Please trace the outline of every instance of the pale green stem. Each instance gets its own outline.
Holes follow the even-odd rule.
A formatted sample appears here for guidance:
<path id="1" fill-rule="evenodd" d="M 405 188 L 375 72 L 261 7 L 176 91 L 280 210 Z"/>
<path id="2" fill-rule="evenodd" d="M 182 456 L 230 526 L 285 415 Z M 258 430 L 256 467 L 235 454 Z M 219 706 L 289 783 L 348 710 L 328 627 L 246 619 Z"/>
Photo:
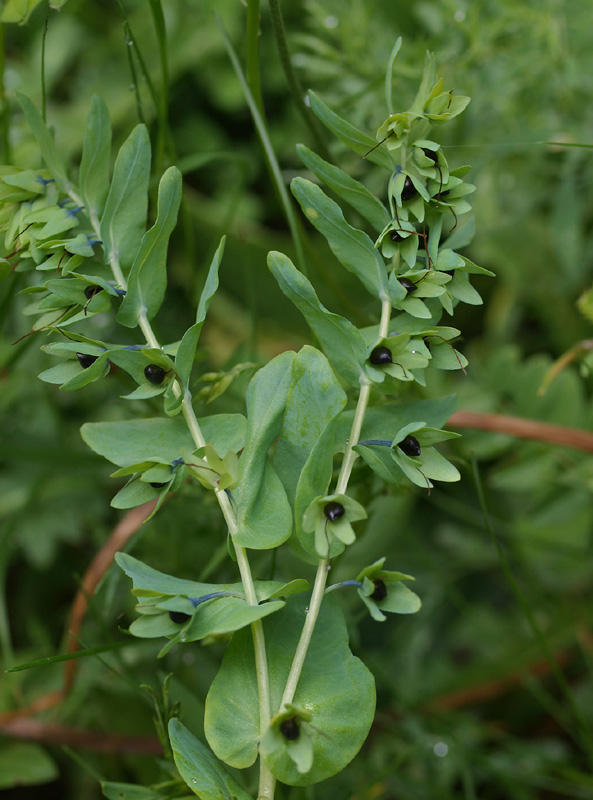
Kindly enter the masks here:
<path id="1" fill-rule="evenodd" d="M 260 20 L 260 4 L 259 0 L 248 0 L 247 5 L 246 36 L 246 77 L 254 99 L 261 113 L 263 114 L 263 102 L 261 88 L 260 63 L 259 56 Z"/>
<path id="2" fill-rule="evenodd" d="M 387 338 L 389 333 L 389 324 L 391 317 L 391 313 L 392 307 L 390 299 L 383 299 L 382 302 L 381 318 L 379 328 L 379 337 L 383 339 Z"/>
<path id="3" fill-rule="evenodd" d="M 295 653 L 281 702 L 280 709 L 293 701 L 322 603 L 328 574 L 329 559 L 320 559 L 307 615 Z M 370 394 L 370 384 L 363 383 L 361 388 L 350 435 L 335 491 L 336 494 L 342 494 L 346 491 L 356 454 L 353 449 L 358 442 Z"/>
<path id="4" fill-rule="evenodd" d="M 254 647 L 260 714 L 260 730 L 262 737 L 269 724 L 271 711 L 270 702 L 269 677 L 263 627 L 261 621 L 257 620 L 251 624 Z M 248 604 L 254 606 L 259 605 L 246 549 L 235 544 L 238 568 Z M 205 446 L 206 442 L 193 408 L 191 394 L 186 390 L 183 395 L 182 412 L 197 449 Z M 224 490 L 214 490 L 232 539 L 236 535 L 238 528 L 236 518 L 228 496 Z M 273 800 L 275 779 L 262 763 L 260 775 L 260 784 L 263 780 L 264 791 L 260 790 L 261 800 Z M 156 349 L 161 348 L 144 310 L 139 315 L 139 325 L 149 346 Z M 127 289 L 127 284 L 116 254 L 112 253 L 109 259 L 109 263 L 116 281 L 123 290 Z M 72 189 L 69 196 L 79 205 L 84 205 L 80 197 Z M 100 238 L 99 223 L 96 219 L 91 221 L 95 234 Z M 183 390 L 178 381 L 174 383 L 174 392 L 178 398 Z"/>

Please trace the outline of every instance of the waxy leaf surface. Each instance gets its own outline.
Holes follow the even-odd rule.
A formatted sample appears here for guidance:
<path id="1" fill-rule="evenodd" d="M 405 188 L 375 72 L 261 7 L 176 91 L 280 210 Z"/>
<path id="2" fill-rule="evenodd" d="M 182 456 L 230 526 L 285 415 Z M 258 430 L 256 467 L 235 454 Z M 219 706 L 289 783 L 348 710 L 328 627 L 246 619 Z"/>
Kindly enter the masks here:
<path id="1" fill-rule="evenodd" d="M 134 259 L 128 279 L 128 288 L 117 315 L 118 322 L 128 327 L 135 327 L 142 316 L 149 320 L 156 315 L 163 301 L 167 283 L 167 251 L 170 236 L 176 224 L 182 193 L 182 175 L 176 167 L 170 167 L 163 175 L 159 184 L 156 222 L 143 236 L 138 253 Z"/>
<path id="2" fill-rule="evenodd" d="M 281 253 L 272 251 L 268 256 L 268 265 L 283 292 L 302 313 L 310 327 L 317 337 L 331 363 L 344 379 L 353 386 L 358 387 L 367 349 L 361 334 L 348 320 L 329 311 L 320 302 L 310 282 L 296 268 L 289 258 Z"/>
<path id="3" fill-rule="evenodd" d="M 268 450 L 279 434 L 292 374 L 293 352 L 285 352 L 271 361 L 252 378 L 247 393 L 247 408 L 248 416 L 246 441 L 239 463 L 239 479 L 236 494 L 238 531 L 233 540 L 241 546 L 259 549 L 275 547 L 288 539 L 292 529 L 292 512 L 283 486 L 268 457 Z"/>
<path id="4" fill-rule="evenodd" d="M 146 225 L 151 154 L 150 142 L 148 132 L 144 125 L 137 125 L 121 147 L 116 158 L 112 180 L 100 225 L 100 231 L 104 249 L 106 263 L 117 262 L 125 269 L 130 267 L 139 249 Z"/>
<path id="5" fill-rule="evenodd" d="M 226 770 L 207 747 L 194 736 L 177 718 L 169 721 L 169 735 L 175 763 L 181 776 L 191 790 L 202 800 L 254 800 L 236 781 Z"/>
<path id="6" fill-rule="evenodd" d="M 311 770 L 304 774 L 299 773 L 285 750 L 277 751 L 265 761 L 278 780 L 291 785 L 307 785 L 324 780 L 342 770 L 354 757 L 365 740 L 374 716 L 375 692 L 373 677 L 363 663 L 350 652 L 346 625 L 341 611 L 331 597 L 323 602 L 294 699 L 294 705 L 309 710 L 312 716 L 308 732 L 313 742 L 314 758 Z M 260 736 L 258 696 L 251 631 L 244 630 L 235 634 L 225 654 L 221 668 L 212 685 L 206 701 L 205 722 L 206 737 L 216 755 L 231 766 L 244 768 L 254 763 L 257 757 Z M 295 598 L 283 609 L 263 622 L 270 674 L 270 688 L 272 711 L 277 712 L 305 617 L 305 601 Z"/>
<path id="7" fill-rule="evenodd" d="M 201 294 L 196 315 L 196 322 L 184 333 L 175 358 L 176 370 L 183 386 L 187 387 L 189 381 L 201 330 L 212 298 L 218 287 L 218 273 L 224 250 L 226 237 L 223 237 L 215 253 L 210 266 L 204 287 Z"/>
<path id="8" fill-rule="evenodd" d="M 81 433 L 83 439 L 91 449 L 119 466 L 125 466 L 142 462 L 157 457 L 171 463 L 185 454 L 191 454 L 196 446 L 189 432 L 185 421 L 181 419 L 171 419 L 156 418 L 113 422 L 87 423 L 82 426 Z M 236 452 L 243 446 L 246 423 L 245 418 L 239 414 L 222 414 L 204 418 L 199 422 L 206 441 L 214 446 L 217 452 L 227 453 L 230 449 Z"/>
<path id="9" fill-rule="evenodd" d="M 293 361 L 291 382 L 281 429 L 275 451 L 274 464 L 276 470 L 283 482 L 290 501 L 294 505 L 297 484 L 303 467 L 316 443 L 328 424 L 345 406 L 346 396 L 325 356 L 314 347 L 304 346 Z"/>
<path id="10" fill-rule="evenodd" d="M 91 103 L 85 135 L 80 167 L 79 178 L 81 194 L 91 220 L 98 219 L 103 210 L 109 187 L 109 175 L 112 132 L 108 109 L 100 96 L 94 94 Z"/>
<path id="11" fill-rule="evenodd" d="M 347 223 L 339 206 L 332 200 L 316 185 L 302 178 L 295 178 L 291 184 L 291 190 L 311 224 L 324 235 L 336 257 L 346 269 L 356 275 L 372 296 L 379 299 L 388 299 L 389 293 L 387 271 L 382 257 L 367 234 L 351 226 Z"/>

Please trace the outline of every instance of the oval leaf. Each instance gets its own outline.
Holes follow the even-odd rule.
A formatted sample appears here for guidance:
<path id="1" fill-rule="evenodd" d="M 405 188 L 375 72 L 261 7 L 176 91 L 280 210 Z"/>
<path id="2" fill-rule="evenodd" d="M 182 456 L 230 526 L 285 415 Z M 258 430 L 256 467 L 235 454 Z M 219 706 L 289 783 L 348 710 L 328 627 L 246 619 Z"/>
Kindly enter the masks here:
<path id="1" fill-rule="evenodd" d="M 363 663 L 349 651 L 346 625 L 341 611 L 331 597 L 323 601 L 294 700 L 294 705 L 311 711 L 312 715 L 307 731 L 313 742 L 314 760 L 309 772 L 302 775 L 284 750 L 264 760 L 279 780 L 290 785 L 307 785 L 321 781 L 342 770 L 356 754 L 366 738 L 374 716 L 375 694 L 373 677 Z M 208 693 L 205 712 L 205 730 L 208 741 L 216 755 L 231 766 L 242 768 L 252 765 L 257 757 L 260 737 L 258 698 L 251 631 L 244 630 L 235 634 L 225 654 L 221 668 Z M 270 691 L 273 713 L 278 710 L 305 616 L 305 601 L 295 597 L 283 610 L 263 621 L 270 674 Z"/>

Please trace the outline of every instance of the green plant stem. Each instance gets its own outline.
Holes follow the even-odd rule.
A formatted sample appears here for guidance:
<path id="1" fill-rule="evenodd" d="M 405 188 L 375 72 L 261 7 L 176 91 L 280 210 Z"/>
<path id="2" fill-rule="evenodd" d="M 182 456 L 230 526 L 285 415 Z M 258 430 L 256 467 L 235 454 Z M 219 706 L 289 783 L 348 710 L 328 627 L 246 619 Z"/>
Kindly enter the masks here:
<path id="1" fill-rule="evenodd" d="M 389 324 L 391 316 L 392 305 L 390 299 L 383 299 L 382 302 L 381 316 L 379 328 L 379 337 L 382 339 L 388 338 L 389 332 Z"/>
<path id="2" fill-rule="evenodd" d="M 41 86 L 41 116 L 45 124 L 47 122 L 46 117 L 46 92 L 45 69 L 45 52 L 48 29 L 49 17 L 50 12 L 48 8 L 43 31 L 41 47 L 41 62 L 40 66 Z"/>
<path id="3" fill-rule="evenodd" d="M 175 148 L 168 118 L 169 94 L 169 73 L 166 29 L 161 0 L 149 0 L 150 7 L 158 45 L 161 70 L 161 89 L 157 108 L 159 123 L 158 132 L 157 155 L 160 164 L 163 160 L 163 155 L 165 151 L 173 162 L 176 158 Z"/>
<path id="4" fill-rule="evenodd" d="M 260 4 L 259 0 L 248 0 L 247 5 L 246 34 L 246 78 L 254 99 L 260 112 L 263 116 L 264 111 L 261 87 L 261 79 L 259 53 L 260 11 Z"/>
<path id="5" fill-rule="evenodd" d="M 307 615 L 293 660 L 280 705 L 280 710 L 293 701 L 319 613 L 324 595 L 330 565 L 328 559 L 321 559 L 318 564 L 317 572 Z M 360 392 L 348 443 L 335 490 L 335 494 L 344 494 L 347 488 L 354 461 L 357 455 L 352 448 L 359 442 L 361 429 L 369 399 L 371 386 L 367 383 L 363 383 Z"/>
<path id="6" fill-rule="evenodd" d="M 219 17 L 215 13 L 215 18 L 219 27 L 230 59 L 242 88 L 264 151 L 264 155 L 283 209 L 292 237 L 296 253 L 296 258 L 300 271 L 306 275 L 307 269 L 298 221 L 272 145 L 270 139 L 265 121 L 259 110 L 242 70 L 237 56 Z"/>
<path id="7" fill-rule="evenodd" d="M 320 155 L 326 160 L 332 160 L 324 138 L 321 132 L 321 128 L 316 118 L 309 107 L 305 103 L 304 99 L 305 93 L 293 67 L 289 52 L 284 22 L 279 0 L 269 0 L 269 4 L 273 29 L 280 60 L 292 95 L 298 109 L 305 123 L 311 132 Z"/>

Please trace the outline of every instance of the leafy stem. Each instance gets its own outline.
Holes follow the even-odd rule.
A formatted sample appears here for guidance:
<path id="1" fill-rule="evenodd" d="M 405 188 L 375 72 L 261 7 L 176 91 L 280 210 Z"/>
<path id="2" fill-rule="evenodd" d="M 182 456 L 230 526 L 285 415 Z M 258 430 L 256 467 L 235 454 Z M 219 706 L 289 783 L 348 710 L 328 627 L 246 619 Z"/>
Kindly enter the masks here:
<path id="1" fill-rule="evenodd" d="M 261 621 L 257 619 L 251 625 L 254 647 L 259 703 L 261 735 L 268 728 L 270 716 L 270 700 L 269 677 L 264 633 Z M 196 447 L 200 448 L 206 446 L 206 441 L 193 408 L 191 392 L 183 389 L 179 380 L 175 379 L 173 390 L 177 398 L 183 394 L 181 406 L 182 413 Z M 253 606 L 259 605 L 246 548 L 234 544 L 238 567 L 247 603 Z M 215 493 L 232 541 L 238 530 L 236 517 L 227 493 L 223 490 L 215 488 Z M 143 309 L 138 315 L 138 323 L 148 345 L 152 348 L 160 350 L 161 346 Z M 262 762 L 260 776 L 262 787 L 259 795 L 266 800 L 273 798 L 275 779 Z M 127 290 L 127 282 L 121 268 L 117 255 L 113 251 L 108 261 L 115 280 L 122 289 Z M 99 220 L 90 220 L 97 239 L 100 239 Z M 79 205 L 84 205 L 75 190 L 71 189 L 69 195 Z"/>

